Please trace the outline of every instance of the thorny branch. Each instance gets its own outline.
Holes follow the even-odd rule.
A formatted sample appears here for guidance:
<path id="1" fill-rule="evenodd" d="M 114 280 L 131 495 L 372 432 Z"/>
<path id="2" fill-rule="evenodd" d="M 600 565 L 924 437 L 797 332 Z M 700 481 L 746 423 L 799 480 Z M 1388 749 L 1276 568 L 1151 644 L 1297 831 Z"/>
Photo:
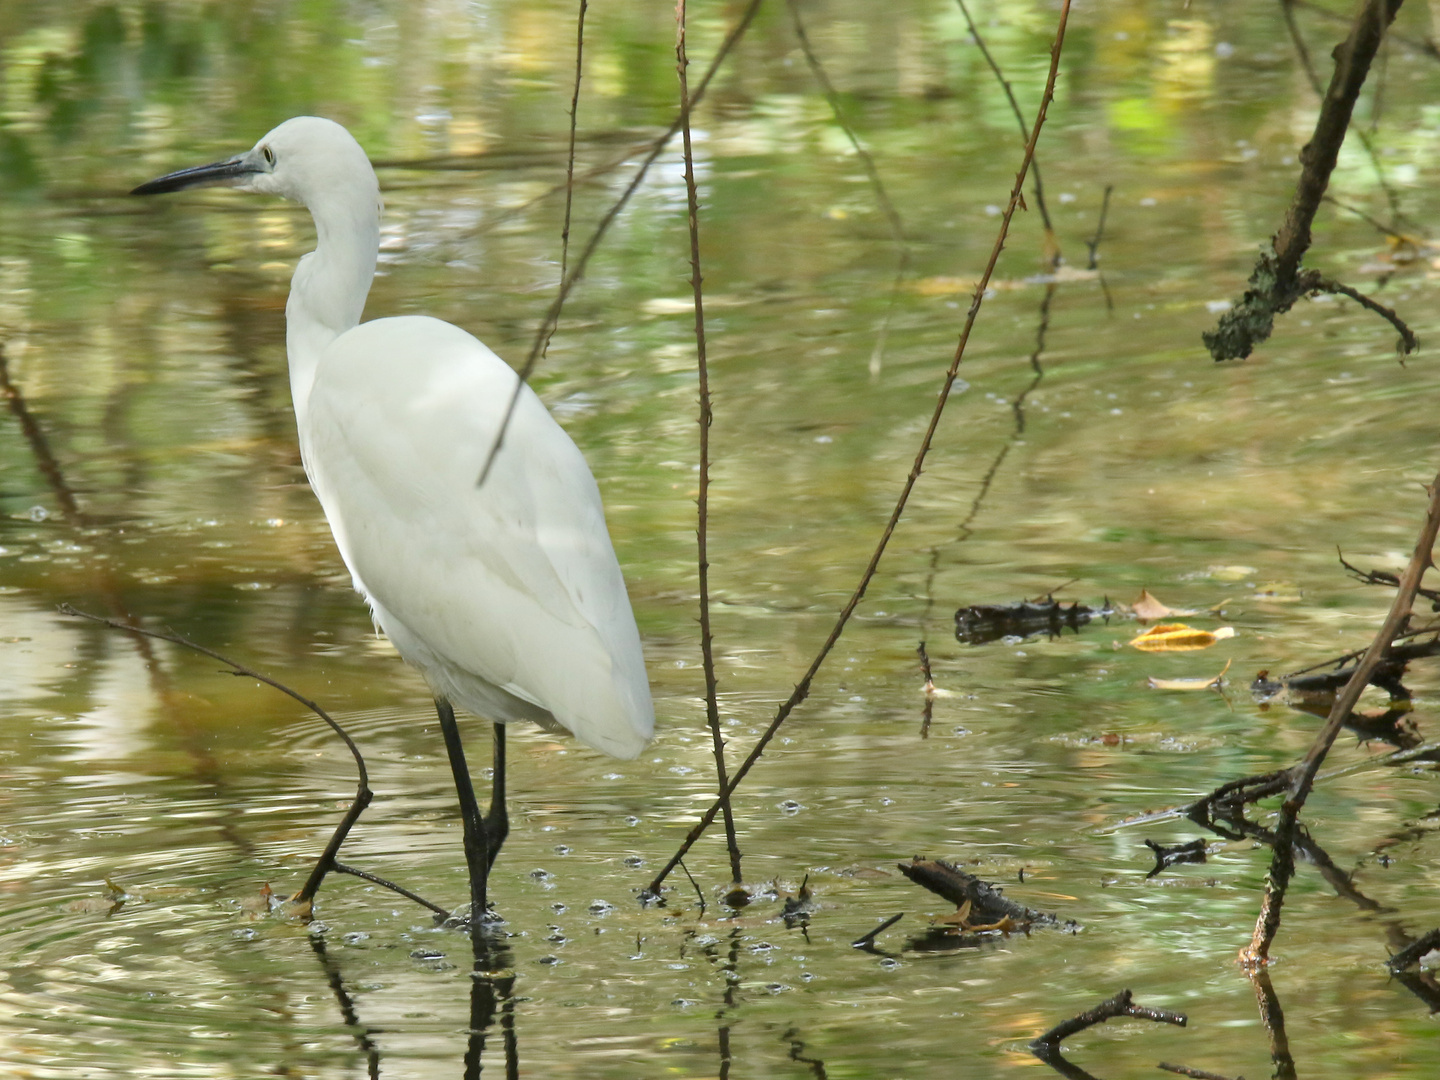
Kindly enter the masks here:
<path id="1" fill-rule="evenodd" d="M 967 25 L 968 30 L 993 74 L 1004 92 L 1019 127 L 1022 140 L 1028 137 L 1026 122 L 1010 83 L 989 50 L 976 25 L 964 0 L 956 0 Z M 1059 266 L 1063 258 L 1058 239 L 1048 212 L 1040 166 L 1038 160 L 1032 160 L 1031 169 L 1036 205 L 1041 217 L 1045 236 L 1045 264 L 1051 269 Z M 1092 269 L 1094 250 L 1092 247 Z M 1106 200 L 1108 206 L 1108 188 Z"/>
<path id="2" fill-rule="evenodd" d="M 1394 312 L 1313 270 L 1301 269 L 1301 262 L 1311 243 L 1311 226 L 1323 198 L 1347 132 L 1354 106 L 1376 53 L 1403 0 L 1366 0 L 1354 23 L 1350 35 L 1335 51 L 1335 70 L 1324 97 L 1313 136 L 1300 153 L 1302 168 L 1290 209 L 1279 232 L 1272 238 L 1270 249 L 1261 253 L 1243 296 L 1222 318 L 1216 328 L 1202 336 L 1215 361 L 1244 358 L 1272 332 L 1275 316 L 1289 310 L 1301 297 L 1323 293 L 1339 293 L 1352 297 L 1390 321 L 1400 335 L 1399 351 L 1405 355 L 1418 348 L 1418 339 Z"/>
<path id="3" fill-rule="evenodd" d="M 692 104 L 688 91 L 686 35 L 686 0 L 678 0 L 676 12 L 677 23 L 676 54 L 681 103 L 680 111 L 687 207 L 699 395 L 699 474 L 697 504 L 697 553 L 699 596 L 699 615 L 707 720 L 711 733 L 733 882 L 737 887 L 742 883 L 741 858 L 727 786 L 724 740 L 721 733 L 710 614 L 708 544 L 709 435 L 713 417 L 709 387 L 699 240 L 698 205 L 690 121 Z"/>
<path id="4" fill-rule="evenodd" d="M 966 320 L 937 397 L 937 401 L 913 463 L 895 505 L 860 580 L 814 660 L 738 770 L 733 774 L 725 794 L 732 794 L 793 710 L 808 697 L 813 679 L 839 639 L 850 618 L 862 600 L 918 480 L 956 378 L 970 336 L 990 280 L 1003 249 L 1010 223 L 1021 201 L 1024 181 L 1054 92 L 1071 1 L 1063 0 L 1053 43 L 1048 78 L 1033 127 L 987 265 L 975 287 Z M 713 821 L 723 804 L 717 799 L 692 828 L 677 851 L 646 888 L 649 894 L 658 895 L 665 879 Z"/>

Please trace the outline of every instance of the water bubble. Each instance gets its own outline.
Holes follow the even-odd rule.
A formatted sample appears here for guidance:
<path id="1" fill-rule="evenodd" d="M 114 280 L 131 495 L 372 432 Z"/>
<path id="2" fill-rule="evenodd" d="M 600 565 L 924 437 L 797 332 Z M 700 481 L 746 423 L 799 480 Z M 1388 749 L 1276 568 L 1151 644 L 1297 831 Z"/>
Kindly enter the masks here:
<path id="1" fill-rule="evenodd" d="M 794 815 L 805 809 L 804 805 L 792 799 L 787 799 L 776 805 L 785 815 Z"/>
<path id="2" fill-rule="evenodd" d="M 354 931 L 345 934 L 342 939 L 346 945 L 358 945 L 368 940 L 370 936 L 367 932 Z"/>
<path id="3" fill-rule="evenodd" d="M 591 902 L 588 909 L 591 915 L 602 916 L 609 914 L 614 909 L 614 905 L 602 899 L 596 899 Z"/>

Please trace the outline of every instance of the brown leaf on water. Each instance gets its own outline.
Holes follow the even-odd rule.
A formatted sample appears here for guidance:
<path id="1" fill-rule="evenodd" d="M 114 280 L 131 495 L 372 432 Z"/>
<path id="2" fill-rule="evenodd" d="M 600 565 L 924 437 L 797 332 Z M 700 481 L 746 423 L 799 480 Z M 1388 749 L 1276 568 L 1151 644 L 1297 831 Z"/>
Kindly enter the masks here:
<path id="1" fill-rule="evenodd" d="M 1167 618 L 1183 617 L 1197 615 L 1198 611 L 1191 609 L 1171 609 L 1146 590 L 1142 589 L 1140 596 L 1131 605 L 1134 616 L 1142 622 L 1149 622 Z"/>
<path id="2" fill-rule="evenodd" d="M 1212 677 L 1197 677 L 1162 679 L 1148 677 L 1147 682 L 1150 688 L 1156 689 L 1186 691 L 1217 689 L 1223 685 L 1225 675 L 1232 661 L 1228 661 L 1220 673 Z"/>
<path id="3" fill-rule="evenodd" d="M 1208 648 L 1221 640 L 1235 636 L 1234 627 L 1222 627 L 1212 632 L 1194 628 L 1182 623 L 1167 623 L 1151 627 L 1135 637 L 1128 644 L 1143 651 L 1188 651 Z"/>

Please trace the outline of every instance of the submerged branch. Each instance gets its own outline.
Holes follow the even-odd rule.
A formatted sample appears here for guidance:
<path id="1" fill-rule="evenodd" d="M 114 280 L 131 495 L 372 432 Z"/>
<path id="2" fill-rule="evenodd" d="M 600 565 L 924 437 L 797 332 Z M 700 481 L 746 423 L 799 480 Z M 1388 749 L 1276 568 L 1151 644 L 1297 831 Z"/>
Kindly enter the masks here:
<path id="1" fill-rule="evenodd" d="M 1005 94 L 1018 125 L 1022 141 L 1028 137 L 1027 125 L 1011 85 L 981 36 L 964 0 L 956 0 L 967 25 L 968 31 Z M 1031 171 L 1036 205 L 1041 217 L 1045 235 L 1045 265 L 1052 270 L 1060 265 L 1063 259 L 1057 236 L 1049 215 L 1044 193 L 1043 180 L 1038 160 L 1032 160 Z M 1094 246 L 1091 250 L 1091 268 L 1094 268 Z M 1107 188 L 1106 201 L 1108 206 L 1109 189 Z"/>
<path id="2" fill-rule="evenodd" d="M 1188 1022 L 1186 1015 L 1167 1010 L 1140 1006 L 1134 1003 L 1131 989 L 1124 989 L 1118 994 L 1095 1007 L 1057 1025 L 1031 1042 L 1029 1046 L 1032 1052 L 1043 1059 L 1060 1054 L 1060 1042 L 1072 1035 L 1113 1018 L 1130 1017 L 1185 1027 Z"/>
<path id="3" fill-rule="evenodd" d="M 1278 930 L 1285 893 L 1294 870 L 1294 851 L 1298 818 L 1333 741 L 1409 616 L 1423 575 L 1433 564 L 1432 554 L 1440 524 L 1440 473 L 1431 483 L 1429 505 L 1413 553 L 1387 617 L 1342 692 L 1338 696 L 1323 727 L 1303 761 L 1289 774 L 1289 793 L 1282 806 L 1273 849 L 1271 869 L 1267 877 L 1265 895 L 1250 946 L 1241 952 L 1242 962 L 1252 966 L 1262 966 L 1269 962 L 1269 951 Z"/>

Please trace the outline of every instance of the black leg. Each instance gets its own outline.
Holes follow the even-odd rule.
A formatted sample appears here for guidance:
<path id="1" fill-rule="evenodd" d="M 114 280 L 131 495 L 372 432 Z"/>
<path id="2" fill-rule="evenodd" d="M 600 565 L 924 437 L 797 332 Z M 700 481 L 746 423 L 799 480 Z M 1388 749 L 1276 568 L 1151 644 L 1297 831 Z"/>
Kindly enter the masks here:
<path id="1" fill-rule="evenodd" d="M 494 760 L 491 803 L 485 821 L 488 849 L 489 866 L 493 867 L 494 862 L 508 834 L 509 828 L 505 794 L 506 764 L 506 729 L 504 724 L 496 722 L 494 726 Z"/>
<path id="2" fill-rule="evenodd" d="M 486 882 L 493 857 L 490 853 L 486 824 L 481 816 L 466 762 L 463 747 L 453 709 L 448 702 L 436 699 L 436 707 L 459 799 L 464 835 L 464 846 L 471 889 L 471 932 L 479 935 L 486 913 Z"/>

